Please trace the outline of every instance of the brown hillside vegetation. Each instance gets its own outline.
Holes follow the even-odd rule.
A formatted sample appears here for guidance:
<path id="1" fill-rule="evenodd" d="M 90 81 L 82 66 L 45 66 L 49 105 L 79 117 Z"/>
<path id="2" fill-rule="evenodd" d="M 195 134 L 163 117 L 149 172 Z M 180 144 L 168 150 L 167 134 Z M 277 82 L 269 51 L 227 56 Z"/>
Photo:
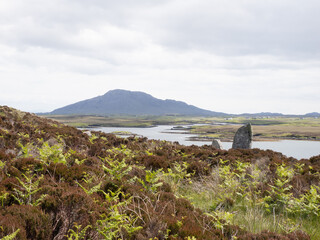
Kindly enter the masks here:
<path id="1" fill-rule="evenodd" d="M 209 146 L 185 146 L 170 142 L 150 140 L 143 138 L 119 138 L 114 135 L 97 132 L 86 133 L 75 128 L 7 107 L 0 107 L 0 238 L 7 236 L 17 239 L 147 239 L 285 239 L 309 239 L 316 235 L 317 224 L 311 230 L 302 225 L 306 221 L 319 222 L 320 208 L 319 182 L 320 156 L 300 161 L 272 151 L 253 150 L 216 150 Z M 237 217 L 253 209 L 261 210 L 266 219 L 271 218 L 274 225 L 284 227 L 273 232 L 266 228 L 256 231 L 239 223 L 244 223 L 244 218 L 236 221 Z M 197 203 L 196 198 L 204 195 L 211 196 L 209 200 L 205 197 Z M 210 206 L 206 207 L 199 206 L 205 201 Z M 279 216 L 283 221 L 274 223 Z M 234 216 L 232 221 L 228 217 L 229 213 Z"/>

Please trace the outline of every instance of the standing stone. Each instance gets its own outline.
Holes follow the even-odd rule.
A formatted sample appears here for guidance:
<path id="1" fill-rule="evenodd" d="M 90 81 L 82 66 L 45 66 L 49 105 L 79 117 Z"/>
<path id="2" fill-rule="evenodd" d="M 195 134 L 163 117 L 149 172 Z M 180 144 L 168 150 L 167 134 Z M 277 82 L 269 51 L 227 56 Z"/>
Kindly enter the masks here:
<path id="1" fill-rule="evenodd" d="M 234 137 L 232 148 L 235 149 L 251 149 L 252 145 L 252 131 L 251 124 L 249 123 L 244 126 L 240 127 L 237 131 Z"/>
<path id="2" fill-rule="evenodd" d="M 220 150 L 223 150 L 223 148 L 220 140 L 218 139 L 213 139 L 212 144 L 213 147 Z"/>

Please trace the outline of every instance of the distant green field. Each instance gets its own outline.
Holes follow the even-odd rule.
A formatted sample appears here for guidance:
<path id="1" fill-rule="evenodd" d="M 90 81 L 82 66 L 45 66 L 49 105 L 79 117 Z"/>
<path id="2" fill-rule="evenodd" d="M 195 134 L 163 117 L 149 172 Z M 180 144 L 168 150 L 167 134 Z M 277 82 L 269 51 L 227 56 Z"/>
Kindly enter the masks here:
<path id="1" fill-rule="evenodd" d="M 320 119 L 318 118 L 299 118 L 285 117 L 265 118 L 260 118 L 262 119 L 256 118 L 248 118 L 238 117 L 236 118 L 230 118 L 222 120 L 221 119 L 217 119 L 218 123 L 219 122 L 234 124 L 241 124 L 250 123 L 253 125 L 280 125 L 280 124 L 300 126 L 316 126 L 320 127 Z"/>
<path id="2" fill-rule="evenodd" d="M 48 115 L 47 118 L 53 119 L 74 127 L 97 127 L 101 126 L 108 127 L 150 127 L 158 125 L 177 125 L 200 124 L 206 124 L 208 125 L 193 126 L 189 133 L 197 134 L 198 136 L 195 140 L 218 138 L 224 141 L 231 141 L 240 124 L 252 123 L 253 132 L 255 140 L 286 139 L 313 140 L 320 140 L 320 118 L 314 118 L 281 117 L 267 118 L 254 118 L 236 117 L 232 118 L 204 117 L 180 116 L 113 116 L 109 117 L 80 115 Z M 220 125 L 217 123 L 223 123 L 226 125 Z"/>
<path id="3" fill-rule="evenodd" d="M 287 118 L 283 117 L 264 119 L 254 119 L 242 118 L 238 118 L 226 119 L 214 119 L 213 122 L 218 123 L 226 123 L 226 125 L 217 125 L 195 126 L 192 128 L 191 132 L 197 134 L 201 137 L 206 138 L 212 136 L 228 141 L 231 141 L 235 133 L 241 124 L 251 123 L 255 140 L 283 139 L 315 140 L 320 140 L 320 119 L 316 118 Z"/>
<path id="4" fill-rule="evenodd" d="M 212 119 L 202 117 L 168 116 L 114 116 L 110 117 L 98 116 L 76 115 L 46 115 L 45 118 L 53 119 L 71 126 L 80 127 L 100 126 L 111 127 L 149 127 L 159 125 L 181 125 L 201 123 L 211 123 Z"/>

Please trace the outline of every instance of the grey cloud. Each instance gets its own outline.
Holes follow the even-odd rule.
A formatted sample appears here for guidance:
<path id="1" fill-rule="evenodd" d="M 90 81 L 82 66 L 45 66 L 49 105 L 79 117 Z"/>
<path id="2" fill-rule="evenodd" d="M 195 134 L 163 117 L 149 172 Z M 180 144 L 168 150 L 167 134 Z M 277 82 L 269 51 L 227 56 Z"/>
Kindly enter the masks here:
<path id="1" fill-rule="evenodd" d="M 56 107 L 102 93 L 113 88 L 124 88 L 145 91 L 161 97 L 188 101 L 192 104 L 205 106 L 209 109 L 230 112 L 250 110 L 234 108 L 234 101 L 246 107 L 245 101 L 252 104 L 252 111 L 259 111 L 262 106 L 273 111 L 280 111 L 276 103 L 285 99 L 289 99 L 285 106 L 308 103 L 298 111 L 302 112 L 308 109 L 318 112 L 319 101 L 320 31 L 318 31 L 320 2 L 313 0 L 304 1 L 292 0 L 271 0 L 267 1 L 247 0 L 95 0 L 59 0 L 55 1 L 43 0 L 13 0 L 0 2 L 0 79 L 6 79 L 9 85 L 5 89 L 11 88 L 12 100 L 19 96 L 24 96 L 21 104 L 43 108 Z M 56 92 L 64 90 L 57 106 Z M 236 94 L 248 91 L 247 98 Z M 216 109 L 215 102 L 221 102 L 220 109 Z M 1 96 L 0 102 L 5 102 L 8 97 Z M 33 79 L 44 83 L 34 85 Z M 79 91 L 69 91 L 76 85 Z M 58 86 L 53 92 L 51 83 Z M 39 95 L 44 99 L 38 103 Z M 16 83 L 21 80 L 25 85 Z"/>
<path id="2" fill-rule="evenodd" d="M 164 32 L 158 40 L 161 44 L 164 44 L 171 48 L 178 49 L 190 49 L 195 48 L 224 55 L 267 54 L 294 57 L 319 57 L 320 53 L 320 33 L 317 28 L 320 24 L 320 16 L 317 11 L 320 7 L 320 2 L 315 0 L 301 2 L 297 0 L 285 1 L 256 1 L 252 0 L 246 1 L 187 1 L 190 5 L 184 4 L 184 9 L 180 10 L 176 9 L 167 9 L 167 13 L 159 15 L 158 23 L 160 27 Z M 177 1 L 182 4 L 183 1 Z"/>
<path id="3" fill-rule="evenodd" d="M 216 54 L 230 56 L 253 55 L 273 55 L 294 58 L 318 58 L 320 54 L 320 33 L 318 29 L 320 22 L 320 16 L 317 11 L 320 7 L 320 1 L 312 0 L 302 2 L 297 0 L 269 1 L 261 1 L 251 0 L 247 1 L 235 0 L 226 1 L 210 0 L 173 0 L 169 1 L 129 0 L 112 1 L 100 0 L 87 1 L 83 0 L 61 1 L 51 1 L 35 0 L 30 3 L 25 1 L 13 1 L 10 8 L 15 10 L 13 14 L 1 11 L 0 22 L 2 26 L 0 34 L 2 41 L 20 48 L 34 46 L 58 50 L 71 51 L 86 54 L 86 46 L 78 44 L 76 37 L 84 29 L 97 29 L 106 25 L 111 25 L 126 30 L 143 34 L 151 39 L 155 43 L 174 50 L 181 51 L 195 49 Z M 92 54 L 99 54 L 99 50 Z M 137 44 L 131 48 L 137 48 Z M 140 44 L 144 44 L 142 39 Z"/>
<path id="4" fill-rule="evenodd" d="M 43 49 L 43 55 L 61 54 L 65 54 L 90 60 L 91 59 L 105 62 L 112 65 L 118 66 L 123 64 L 119 55 L 129 54 L 133 51 L 138 51 L 144 48 L 148 38 L 148 33 L 131 28 L 130 25 L 135 25 L 136 9 L 146 9 L 157 6 L 160 2 L 144 0 L 134 1 L 118 1 L 94 0 L 89 2 L 82 0 L 58 1 L 49 1 L 37 0 L 29 1 L 15 0 L 5 4 L 5 7 L 0 8 L 0 43 L 11 47 L 17 50 L 22 56 L 11 56 L 12 61 L 20 61 L 21 64 L 38 66 L 48 64 L 41 59 L 36 59 L 32 57 L 32 49 Z M 86 31 L 89 38 L 96 34 L 101 42 L 98 44 L 88 41 L 83 34 Z M 96 68 L 86 70 L 91 75 L 96 69 Z M 57 61 L 56 65 L 63 64 L 63 62 Z M 71 71 L 77 69 L 72 67 Z M 161 1 L 162 4 L 167 1 Z M 27 53 L 30 60 L 27 59 Z M 25 63 L 21 62 L 25 59 Z"/>

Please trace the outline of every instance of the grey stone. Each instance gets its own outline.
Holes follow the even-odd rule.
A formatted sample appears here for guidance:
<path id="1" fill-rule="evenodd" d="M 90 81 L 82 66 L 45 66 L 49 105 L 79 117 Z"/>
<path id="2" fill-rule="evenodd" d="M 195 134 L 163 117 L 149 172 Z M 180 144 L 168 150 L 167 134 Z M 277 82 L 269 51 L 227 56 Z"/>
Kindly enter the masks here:
<path id="1" fill-rule="evenodd" d="M 90 137 L 92 136 L 91 131 L 87 130 L 87 131 L 82 132 L 86 134 Z"/>
<path id="2" fill-rule="evenodd" d="M 10 155 L 8 154 L 16 155 L 16 151 L 12 149 L 7 149 L 5 152 L 5 154 Z"/>
<path id="3" fill-rule="evenodd" d="M 237 131 L 234 137 L 232 148 L 235 149 L 251 149 L 252 145 L 252 131 L 251 124 L 249 123 L 244 126 L 240 127 Z"/>
<path id="4" fill-rule="evenodd" d="M 54 138 L 50 138 L 47 142 L 49 145 L 51 147 L 58 144 L 60 143 Z"/>
<path id="5" fill-rule="evenodd" d="M 212 144 L 212 145 L 214 148 L 222 150 L 223 148 L 220 140 L 218 139 L 213 139 Z"/>

